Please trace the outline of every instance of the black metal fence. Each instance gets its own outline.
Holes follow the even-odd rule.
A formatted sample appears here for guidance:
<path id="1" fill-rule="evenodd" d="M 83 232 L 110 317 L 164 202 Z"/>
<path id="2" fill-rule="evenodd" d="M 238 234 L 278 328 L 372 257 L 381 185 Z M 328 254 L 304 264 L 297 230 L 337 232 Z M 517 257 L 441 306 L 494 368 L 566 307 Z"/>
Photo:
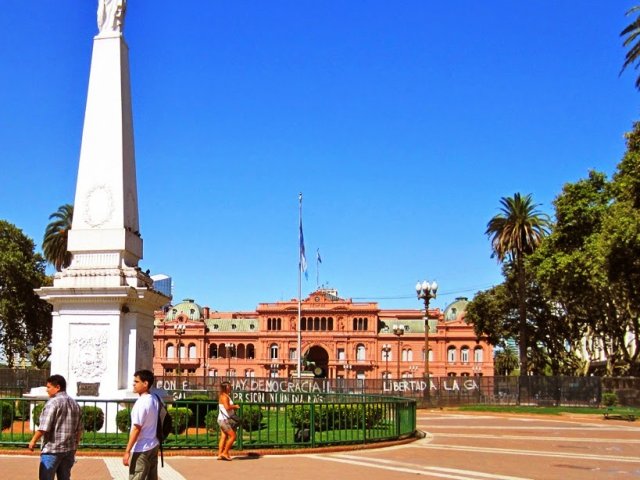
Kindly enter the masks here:
<path id="1" fill-rule="evenodd" d="M 302 393 L 345 393 L 385 395 L 415 399 L 420 407 L 435 407 L 477 404 L 526 405 L 600 406 L 603 392 L 612 392 L 617 394 L 620 404 L 626 406 L 640 407 L 640 378 L 634 377 L 615 378 L 601 377 L 557 377 L 539 376 L 517 377 L 460 377 L 431 377 L 428 382 L 422 378 L 393 380 L 371 379 L 274 378 L 230 377 L 235 390 L 249 392 L 256 391 L 294 395 Z M 199 393 L 214 398 L 220 382 L 227 377 L 166 376 L 156 378 L 156 386 L 173 392 L 176 397 Z M 47 371 L 0 369 L 0 394 L 7 396 L 19 396 L 34 387 L 44 385 L 48 375 Z"/>
<path id="2" fill-rule="evenodd" d="M 409 398 L 417 401 L 419 407 L 433 407 L 482 404 L 553 406 L 600 406 L 603 392 L 617 392 L 621 405 L 640 406 L 640 379 L 632 378 L 606 379 L 599 377 L 450 377 L 431 377 L 428 382 L 424 379 L 383 380 L 379 379 L 364 380 L 354 379 L 308 379 L 217 377 L 172 377 L 157 377 L 156 386 L 173 392 L 177 396 L 183 395 L 204 394 L 217 391 L 219 382 L 230 379 L 235 389 L 250 392 L 268 392 L 272 394 L 329 393 L 341 393 L 381 395 Z"/>

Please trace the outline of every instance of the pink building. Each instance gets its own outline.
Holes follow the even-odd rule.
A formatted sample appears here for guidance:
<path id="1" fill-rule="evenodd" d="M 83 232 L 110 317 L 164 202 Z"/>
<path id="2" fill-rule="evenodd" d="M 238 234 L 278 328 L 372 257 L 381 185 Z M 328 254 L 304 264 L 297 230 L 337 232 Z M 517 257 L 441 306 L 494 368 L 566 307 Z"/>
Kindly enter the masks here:
<path id="1" fill-rule="evenodd" d="M 336 290 L 318 289 L 302 301 L 300 329 L 303 368 L 318 377 L 372 379 L 423 378 L 426 368 L 432 377 L 493 375 L 493 361 L 492 348 L 485 339 L 476 337 L 472 326 L 465 323 L 464 316 L 467 300 L 461 297 L 444 309 L 429 309 L 429 333 L 425 332 L 424 310 L 381 310 L 376 302 L 357 302 L 339 297 Z M 162 375 L 188 374 L 198 376 L 289 377 L 296 375 L 298 360 L 298 299 L 270 303 L 260 303 L 254 312 L 217 312 L 187 299 L 156 313 L 156 325 L 154 335 L 154 374 Z M 425 348 L 428 344 L 429 357 L 425 359 Z"/>

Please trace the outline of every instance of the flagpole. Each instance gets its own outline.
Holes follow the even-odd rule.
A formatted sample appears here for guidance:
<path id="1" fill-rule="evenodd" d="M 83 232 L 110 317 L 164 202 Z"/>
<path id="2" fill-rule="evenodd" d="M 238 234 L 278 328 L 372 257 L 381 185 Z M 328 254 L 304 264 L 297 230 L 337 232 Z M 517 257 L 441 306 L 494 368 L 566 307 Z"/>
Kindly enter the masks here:
<path id="1" fill-rule="evenodd" d="M 299 224 L 300 228 L 299 235 L 300 236 L 299 243 L 299 254 L 298 277 L 298 310 L 297 333 L 297 379 L 301 378 L 301 283 L 303 246 L 302 229 L 302 193 L 299 193 Z"/>
<path id="2" fill-rule="evenodd" d="M 316 261 L 316 287 L 318 290 L 319 286 L 319 268 L 320 258 L 319 249 L 317 250 Z"/>

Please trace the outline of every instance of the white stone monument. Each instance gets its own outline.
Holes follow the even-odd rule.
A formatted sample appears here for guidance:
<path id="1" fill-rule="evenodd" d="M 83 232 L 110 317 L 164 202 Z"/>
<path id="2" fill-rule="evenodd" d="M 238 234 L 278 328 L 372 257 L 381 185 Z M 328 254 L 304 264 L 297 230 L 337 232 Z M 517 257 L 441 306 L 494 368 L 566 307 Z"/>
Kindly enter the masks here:
<path id="1" fill-rule="evenodd" d="M 99 32 L 94 41 L 76 189 L 73 220 L 68 239 L 68 248 L 73 258 L 70 266 L 55 275 L 53 286 L 39 289 L 37 293 L 53 306 L 51 373 L 62 374 L 67 380 L 69 394 L 81 398 L 121 399 L 132 396 L 131 384 L 134 371 L 145 368 L 152 371 L 154 310 L 167 303 L 170 299 L 154 289 L 152 279 L 137 265 L 144 255 L 138 216 L 137 189 L 128 58 L 128 49 L 122 34 L 126 0 L 99 0 L 98 15 Z"/>

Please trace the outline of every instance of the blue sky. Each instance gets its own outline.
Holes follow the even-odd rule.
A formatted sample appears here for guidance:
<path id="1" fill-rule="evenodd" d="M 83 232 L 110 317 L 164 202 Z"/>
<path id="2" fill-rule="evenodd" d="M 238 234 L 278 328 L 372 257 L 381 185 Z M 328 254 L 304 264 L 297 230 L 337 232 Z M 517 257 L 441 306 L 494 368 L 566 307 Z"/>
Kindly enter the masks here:
<path id="1" fill-rule="evenodd" d="M 500 197 L 529 192 L 547 213 L 564 183 L 576 181 L 593 168 L 612 174 L 624 151 L 623 135 L 637 118 L 638 101 L 633 70 L 618 76 L 625 52 L 618 33 L 631 21 L 624 14 L 634 2 L 548 0 L 528 1 L 311 1 L 201 1 L 129 0 L 125 31 L 130 54 L 141 230 L 145 242 L 142 268 L 174 277 L 175 301 L 187 297 L 218 310 L 252 310 L 260 303 L 297 297 L 298 227 L 298 192 L 304 193 L 303 218 L 310 277 L 302 284 L 303 297 L 316 287 L 316 248 L 322 253 L 319 280 L 353 300 L 377 300 L 383 308 L 419 308 L 413 288 L 418 279 L 437 279 L 441 291 L 433 306 L 443 307 L 457 296 L 469 296 L 501 281 L 500 268 L 490 256 L 490 244 L 484 233 L 487 221 L 498 212 Z M 39 245 L 50 213 L 73 200 L 98 0 L 78 2 L 3 0 L 0 21 L 0 217 L 17 225 Z"/>

